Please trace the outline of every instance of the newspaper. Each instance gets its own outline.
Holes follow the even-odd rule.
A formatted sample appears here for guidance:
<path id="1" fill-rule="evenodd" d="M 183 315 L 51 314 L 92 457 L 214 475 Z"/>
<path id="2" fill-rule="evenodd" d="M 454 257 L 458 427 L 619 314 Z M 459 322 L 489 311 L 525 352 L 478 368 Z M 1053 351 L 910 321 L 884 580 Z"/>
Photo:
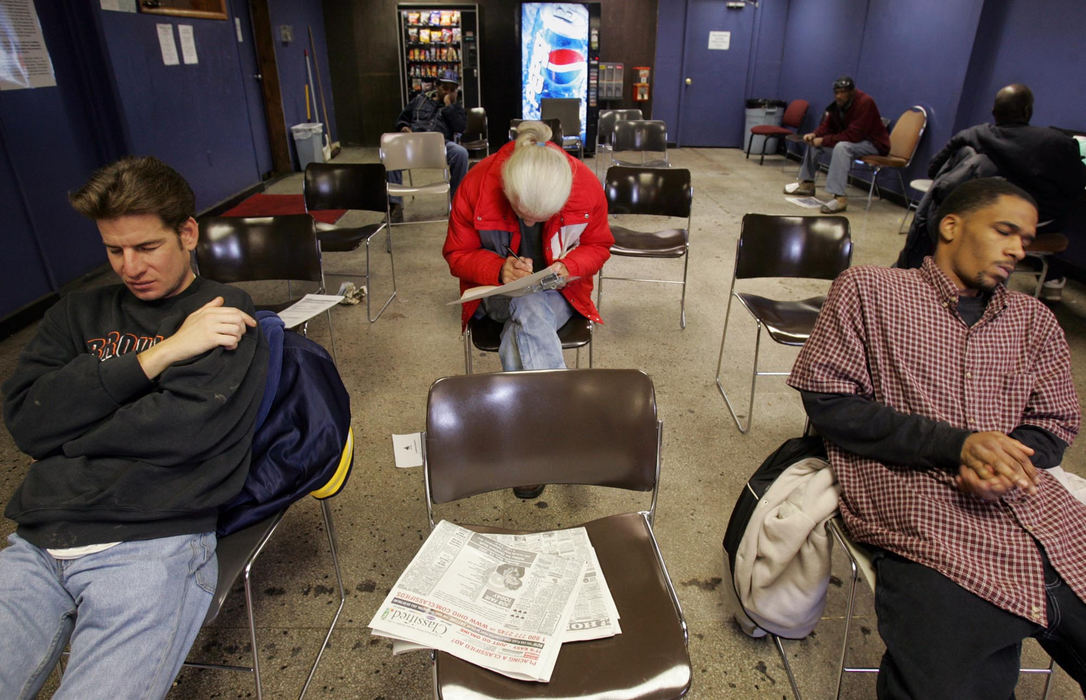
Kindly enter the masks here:
<path id="1" fill-rule="evenodd" d="M 442 520 L 407 567 L 369 624 L 375 635 L 393 639 L 395 652 L 419 648 L 434 648 L 519 680 L 549 681 L 562 642 L 607 636 L 618 632 L 617 613 L 609 594 L 599 594 L 606 587 L 584 529 L 525 535 L 494 535 L 477 533 Z M 586 579 L 596 584 L 596 591 L 579 599 Z"/>

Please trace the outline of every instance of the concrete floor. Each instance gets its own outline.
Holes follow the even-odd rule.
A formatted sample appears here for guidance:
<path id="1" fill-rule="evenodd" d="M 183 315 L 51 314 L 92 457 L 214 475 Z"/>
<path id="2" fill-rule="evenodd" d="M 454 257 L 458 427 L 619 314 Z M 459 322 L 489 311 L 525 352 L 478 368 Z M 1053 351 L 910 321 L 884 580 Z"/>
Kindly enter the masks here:
<path id="1" fill-rule="evenodd" d="M 688 620 L 694 677 L 690 698 L 788 698 L 791 694 L 781 662 L 770 642 L 746 638 L 732 621 L 723 596 L 721 540 L 732 506 L 748 476 L 779 443 L 802 432 L 803 414 L 799 398 L 779 377 L 760 380 L 752 431 L 739 434 L 713 382 L 740 219 L 747 212 L 796 215 L 810 213 L 784 200 L 780 188 L 794 176 L 795 164 L 770 157 L 762 167 L 735 149 L 678 149 L 671 152 L 672 164 L 693 172 L 694 208 L 686 329 L 678 329 L 679 291 L 676 287 L 609 281 L 594 342 L 595 367 L 640 367 L 654 379 L 664 431 L 663 470 L 656 533 Z M 393 657 L 388 643 L 371 637 L 365 625 L 427 533 L 421 470 L 394 468 L 390 434 L 423 430 L 427 388 L 437 377 L 464 372 L 458 307 L 445 305 L 458 294 L 440 252 L 446 226 L 433 223 L 398 226 L 393 233 L 400 294 L 374 325 L 359 306 L 338 306 L 333 313 L 340 370 L 352 397 L 356 446 L 355 468 L 346 489 L 332 500 L 348 602 L 308 695 L 320 698 L 423 698 L 432 694 L 429 655 L 416 653 Z M 308 498 L 292 507 L 252 572 L 266 697 L 297 696 L 333 609 L 334 588 L 318 504 Z M 590 518 L 571 507 L 612 501 L 586 498 L 578 487 L 549 487 L 539 502 L 521 502 L 504 493 L 475 499 L 442 510 L 452 520 L 564 527 Z M 832 697 L 844 609 L 844 559 L 837 554 L 825 618 L 807 640 L 785 643 L 805 698 Z M 855 264 L 891 264 L 901 246 L 901 206 L 877 200 L 865 213 L 862 191 L 854 189 L 850 211 Z M 245 663 L 250 658 L 242 598 L 234 594 L 217 621 L 199 635 L 191 658 Z M 250 675 L 185 668 L 170 699 L 254 697 Z M 1079 395 L 1086 397 L 1086 298 L 1081 287 L 1072 282 L 1055 310 L 1071 344 Z M 752 355 L 753 325 L 742 311 L 734 316 L 725 359 L 725 382 L 742 399 Z M 862 588 L 852 662 L 877 664 L 881 651 L 868 591 Z M 28 460 L 16 450 L 6 432 L 0 431 L 0 495 L 5 501 L 23 476 Z M 0 342 L 0 376 L 8 376 L 33 327 Z M 772 295 L 800 297 L 823 291 L 827 285 L 776 281 L 760 285 Z M 789 369 L 795 350 L 763 345 L 763 368 Z M 846 677 L 844 697 L 860 698 L 874 695 L 874 675 L 854 676 Z M 328 255 L 324 265 L 331 270 L 359 269 L 364 257 L 358 253 Z M 1077 685 L 1058 671 L 1051 698 L 1078 697 Z M 1068 451 L 1064 467 L 1086 477 L 1082 442 Z M 1040 697 L 1040 678 L 1022 677 L 1018 697 Z M 268 190 L 274 193 L 300 193 L 302 179 L 296 174 Z M 637 262 L 619 259 L 607 264 L 610 274 L 636 274 Z M 340 161 L 376 160 L 374 149 L 347 149 Z M 498 371 L 497 357 L 476 353 L 476 371 Z M 681 275 L 681 262 L 660 261 L 659 275 Z M 388 282 L 385 260 L 379 260 L 374 283 L 379 292 Z M 311 337 L 324 342 L 328 329 L 319 318 L 311 324 Z M 1044 666 L 1048 662 L 1029 641 L 1025 660 Z M 409 219 L 428 210 L 421 199 L 407 205 Z M 14 524 L 3 520 L 4 535 Z"/>

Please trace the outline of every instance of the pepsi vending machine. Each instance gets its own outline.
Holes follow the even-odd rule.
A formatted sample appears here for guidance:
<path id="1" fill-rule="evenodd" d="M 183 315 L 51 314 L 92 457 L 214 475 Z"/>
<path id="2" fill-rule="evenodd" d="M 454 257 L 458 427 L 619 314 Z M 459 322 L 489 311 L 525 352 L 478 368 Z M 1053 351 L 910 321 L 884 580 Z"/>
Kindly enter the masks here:
<path id="1" fill-rule="evenodd" d="M 598 101 L 600 3 L 523 2 L 521 6 L 520 24 L 522 101 L 522 119 L 539 119 L 541 98 L 578 98 L 581 102 L 580 112 L 582 129 L 580 136 L 587 154 L 594 148 L 599 108 Z"/>

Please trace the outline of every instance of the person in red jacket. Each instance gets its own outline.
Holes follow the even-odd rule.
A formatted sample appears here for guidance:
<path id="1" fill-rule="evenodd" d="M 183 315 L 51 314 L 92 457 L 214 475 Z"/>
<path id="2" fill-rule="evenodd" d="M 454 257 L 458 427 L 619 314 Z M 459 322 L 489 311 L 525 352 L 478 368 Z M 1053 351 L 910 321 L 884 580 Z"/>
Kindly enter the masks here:
<path id="1" fill-rule="evenodd" d="M 870 96 L 856 88 L 851 76 L 843 75 L 834 82 L 834 102 L 827 107 L 822 121 L 815 131 L 805 134 L 803 138 L 808 145 L 799 173 L 798 180 L 785 186 L 785 194 L 797 196 L 811 196 L 815 194 L 814 180 L 818 160 L 824 148 L 833 148 L 825 189 L 835 198 L 821 206 L 822 213 L 838 213 L 847 210 L 847 198 L 844 193 L 852 161 L 866 155 L 886 155 L 890 148 L 890 139 L 875 102 Z"/>
<path id="2" fill-rule="evenodd" d="M 504 324 L 499 352 L 503 370 L 565 368 L 557 330 L 576 314 L 602 322 L 591 298 L 594 276 L 610 255 L 613 239 L 607 220 L 607 206 L 602 187 L 590 168 L 548 141 L 551 131 L 543 122 L 527 121 L 520 123 L 517 139 L 473 167 L 464 179 L 455 197 L 443 253 L 452 274 L 460 280 L 461 291 L 477 286 L 506 284 L 556 264 L 560 288 L 540 291 L 517 297 L 494 296 L 461 305 L 464 326 L 473 315 L 486 315 Z"/>

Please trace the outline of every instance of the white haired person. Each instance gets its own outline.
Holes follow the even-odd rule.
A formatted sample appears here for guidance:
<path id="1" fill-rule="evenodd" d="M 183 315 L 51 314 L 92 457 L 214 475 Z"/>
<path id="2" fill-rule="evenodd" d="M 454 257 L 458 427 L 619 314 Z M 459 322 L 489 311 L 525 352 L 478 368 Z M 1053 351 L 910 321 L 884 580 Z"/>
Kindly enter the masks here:
<path id="1" fill-rule="evenodd" d="M 540 121 L 521 122 L 516 139 L 472 168 L 461 184 L 454 201 L 443 253 L 453 275 L 461 280 L 461 291 L 475 286 L 507 284 L 557 263 L 557 273 L 564 282 L 560 287 L 516 297 L 495 296 L 463 304 L 462 319 L 464 326 L 475 315 L 486 315 L 504 324 L 499 352 L 503 370 L 565 368 L 558 331 L 575 313 L 600 323 L 599 314 L 591 299 L 593 277 L 608 258 L 613 239 L 607 220 L 607 206 L 602 187 L 592 170 L 548 140 L 552 131 Z"/>

